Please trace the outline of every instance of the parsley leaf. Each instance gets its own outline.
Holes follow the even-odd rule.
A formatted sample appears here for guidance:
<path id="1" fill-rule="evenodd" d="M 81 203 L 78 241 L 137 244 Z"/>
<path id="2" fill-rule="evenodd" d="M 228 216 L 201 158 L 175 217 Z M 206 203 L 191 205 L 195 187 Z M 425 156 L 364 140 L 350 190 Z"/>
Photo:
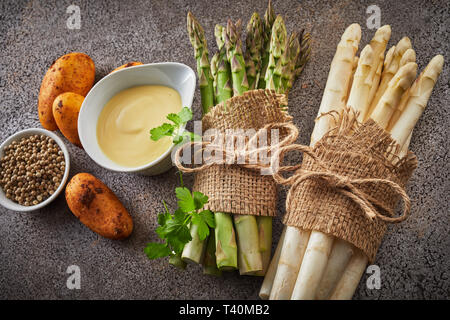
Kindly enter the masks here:
<path id="1" fill-rule="evenodd" d="M 208 210 L 204 210 L 199 213 L 202 217 L 204 221 L 208 224 L 209 227 L 214 228 L 216 227 L 214 216 L 212 212 L 213 211 Z"/>
<path id="2" fill-rule="evenodd" d="M 182 122 L 182 120 L 180 116 L 176 114 L 172 113 L 170 113 L 166 118 L 171 121 L 175 123 L 175 125 L 180 125 Z"/>
<path id="3" fill-rule="evenodd" d="M 181 121 L 179 122 L 184 123 L 185 123 L 191 120 L 193 116 L 193 114 L 191 110 L 189 108 L 185 107 L 178 113 L 178 117 L 179 117 Z"/>
<path id="4" fill-rule="evenodd" d="M 170 124 L 166 123 L 165 123 L 160 126 L 152 129 L 150 130 L 151 138 L 152 140 L 156 141 L 160 139 L 165 136 L 172 136 L 172 135 L 174 131 L 174 126 Z"/>
<path id="5" fill-rule="evenodd" d="M 160 126 L 150 130 L 150 138 L 155 141 L 160 139 L 165 136 L 169 136 L 173 138 L 173 143 L 176 145 L 183 142 L 186 139 L 190 139 L 191 141 L 198 140 L 199 136 L 185 130 L 182 132 L 180 132 L 182 127 L 189 121 L 192 119 L 193 115 L 192 111 L 189 108 L 185 107 L 177 114 L 173 113 L 168 114 L 166 118 L 174 124 L 168 123 L 164 123 Z"/>
<path id="6" fill-rule="evenodd" d="M 176 196 L 178 200 L 178 205 L 181 210 L 186 213 L 193 212 L 196 208 L 194 201 L 194 199 L 192 196 L 190 190 L 185 187 L 177 187 L 175 190 Z"/>
<path id="7" fill-rule="evenodd" d="M 208 201 L 208 197 L 202 193 L 197 191 L 191 192 L 187 187 L 177 187 L 175 191 L 178 207 L 173 213 L 170 212 L 165 202 L 163 201 L 165 212 L 157 214 L 158 226 L 155 231 L 163 243 L 148 243 L 144 251 L 149 259 L 155 259 L 168 256 L 180 255 L 185 245 L 192 240 L 191 232 L 197 232 L 198 238 L 203 241 L 209 236 L 210 228 L 215 228 L 215 221 L 213 213 L 209 210 L 202 210 Z M 181 186 L 182 184 L 182 176 L 180 175 Z"/>
<path id="8" fill-rule="evenodd" d="M 192 216 L 192 224 L 196 226 L 197 228 L 198 235 L 200 239 L 200 240 L 204 240 L 209 234 L 209 228 L 203 217 L 199 214 L 198 213 L 194 213 Z"/>
<path id="9" fill-rule="evenodd" d="M 193 197 L 195 208 L 196 209 L 198 210 L 202 208 L 208 201 L 208 197 L 202 193 L 197 191 L 194 191 L 193 193 Z"/>
<path id="10" fill-rule="evenodd" d="M 168 256 L 170 255 L 171 251 L 167 246 L 166 244 L 158 243 L 148 243 L 144 251 L 149 259 L 155 259 Z"/>

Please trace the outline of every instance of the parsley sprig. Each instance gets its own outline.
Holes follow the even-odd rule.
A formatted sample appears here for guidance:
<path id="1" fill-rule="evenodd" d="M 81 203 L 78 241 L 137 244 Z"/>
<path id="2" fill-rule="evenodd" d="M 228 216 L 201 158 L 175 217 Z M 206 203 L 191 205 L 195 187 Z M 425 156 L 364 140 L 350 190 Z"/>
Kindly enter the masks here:
<path id="1" fill-rule="evenodd" d="M 204 210 L 203 207 L 208 201 L 208 197 L 202 193 L 197 191 L 192 192 L 187 188 L 183 186 L 175 188 L 178 207 L 172 214 L 169 210 L 167 204 L 163 201 L 165 212 L 158 214 L 158 222 L 159 226 L 156 230 L 156 232 L 163 243 L 156 242 L 148 243 L 144 251 L 150 260 L 168 256 L 176 255 L 180 255 L 185 245 L 192 240 L 189 228 L 189 224 L 198 225 L 198 235 L 200 240 L 204 240 L 209 234 L 211 228 L 215 228 L 215 221 L 213 213 L 209 210 Z"/>
<path id="2" fill-rule="evenodd" d="M 166 118 L 173 123 L 164 123 L 160 126 L 152 129 L 150 131 L 151 136 L 149 137 L 153 140 L 156 141 L 160 139 L 165 136 L 169 136 L 173 138 L 174 145 L 183 142 L 186 138 L 192 141 L 200 139 L 200 137 L 193 133 L 186 130 L 181 131 L 181 127 L 191 120 L 193 116 L 192 112 L 189 108 L 185 107 L 177 114 L 173 113 L 168 114 Z"/>

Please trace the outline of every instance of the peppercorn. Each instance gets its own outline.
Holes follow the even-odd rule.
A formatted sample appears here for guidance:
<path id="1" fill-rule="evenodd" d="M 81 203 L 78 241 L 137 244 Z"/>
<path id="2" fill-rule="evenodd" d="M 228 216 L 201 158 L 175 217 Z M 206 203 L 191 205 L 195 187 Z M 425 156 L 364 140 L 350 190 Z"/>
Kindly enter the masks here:
<path id="1" fill-rule="evenodd" d="M 36 205 L 45 200 L 55 191 L 61 183 L 65 166 L 64 154 L 55 141 L 51 138 L 42 134 L 22 138 L 12 142 L 4 148 L 4 154 L 0 161 L 0 186 L 8 199 L 25 206 Z"/>

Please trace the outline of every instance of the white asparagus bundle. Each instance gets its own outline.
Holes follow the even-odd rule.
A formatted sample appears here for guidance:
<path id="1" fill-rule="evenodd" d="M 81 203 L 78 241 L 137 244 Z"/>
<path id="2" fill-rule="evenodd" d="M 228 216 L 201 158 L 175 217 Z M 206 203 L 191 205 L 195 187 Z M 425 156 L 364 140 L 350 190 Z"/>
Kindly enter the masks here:
<path id="1" fill-rule="evenodd" d="M 405 37 L 388 51 L 383 63 L 383 57 L 376 62 L 372 62 L 373 68 L 368 72 L 370 50 L 362 51 L 360 59 L 355 55 L 359 44 L 358 25 L 352 25 L 344 32 L 333 60 L 318 115 L 334 110 L 341 111 L 348 97 L 348 105 L 366 113 L 366 119 L 369 115 L 384 128 L 395 126 L 391 120 L 395 116 L 403 118 L 404 123 L 410 123 L 411 129 L 401 129 L 402 125 L 397 125 L 399 138 L 405 140 L 401 154 L 406 154 L 413 128 L 427 102 L 443 64 L 443 56 L 436 56 L 410 89 L 411 83 L 415 77 L 417 66 L 414 62 L 416 58 L 409 39 Z M 362 251 L 342 240 L 333 241 L 333 237 L 315 231 L 309 232 L 286 226 L 282 233 L 290 234 L 290 245 L 283 257 L 283 248 L 287 241 L 280 241 L 265 280 L 260 295 L 267 297 L 268 292 L 275 289 L 270 295 L 270 299 L 288 299 L 292 280 L 300 269 L 291 299 L 311 299 L 316 298 L 347 299 L 351 298 L 367 265 L 368 259 Z M 330 129 L 330 122 L 322 120 L 329 117 L 319 117 L 311 137 L 311 146 L 317 141 Z M 378 77 L 380 66 L 384 66 L 380 81 Z M 400 115 L 396 109 L 400 106 L 405 106 Z M 349 57 L 351 46 L 354 48 L 353 57 Z M 371 102 L 370 99 L 376 85 L 377 89 Z M 383 55 L 388 40 L 387 36 L 383 51 L 379 55 Z M 363 81 L 370 82 L 369 74 L 372 74 L 372 83 L 367 84 Z M 356 101 L 362 101 L 366 106 L 361 107 Z M 294 254 L 287 254 L 293 252 L 292 248 L 299 248 Z M 408 113 L 403 117 L 404 112 L 410 105 Z M 309 237 L 308 245 L 304 251 L 305 243 Z M 351 35 L 358 35 L 351 41 Z M 410 100 L 413 91 L 415 98 Z M 426 73 L 426 80 L 421 80 Z M 269 286 L 274 278 L 272 288 Z M 390 32 L 390 28 L 382 27 Z M 370 92 L 366 93 L 369 86 Z"/>
<path id="2" fill-rule="evenodd" d="M 312 231 L 310 240 L 301 266 L 291 298 L 301 300 L 307 299 L 309 300 L 314 299 L 318 296 L 331 291 L 338 280 L 340 274 L 334 270 L 326 270 L 333 244 L 333 236 L 322 233 L 318 231 Z M 370 104 L 371 96 L 375 95 L 372 91 L 373 86 L 378 89 L 379 77 L 383 63 L 385 50 L 391 34 L 391 30 L 390 26 L 384 26 L 377 30 L 371 42 L 362 50 L 352 83 L 352 87 L 346 104 L 359 112 L 359 120 L 364 119 Z M 342 257 L 332 253 L 331 257 L 336 264 L 346 264 L 352 255 L 348 255 L 346 259 L 339 261 Z M 342 251 L 347 252 L 352 252 L 352 248 L 346 248 L 345 245 Z M 334 111 L 341 112 L 340 108 Z"/>
<path id="3" fill-rule="evenodd" d="M 414 127 L 424 110 L 430 97 L 432 91 L 443 68 L 444 58 L 440 55 L 436 55 L 429 63 L 410 89 L 409 93 L 409 97 L 403 111 L 398 119 L 394 124 L 392 130 L 390 130 L 391 136 L 402 148 L 399 156 L 404 156 L 407 152 Z M 350 260 L 343 273 L 330 298 L 336 300 L 351 299 L 357 287 L 368 262 L 367 256 L 361 251 L 358 248 L 356 253 Z"/>
<path id="4" fill-rule="evenodd" d="M 334 107 L 340 108 L 340 110 L 344 108 L 346 100 L 356 54 L 361 36 L 361 27 L 357 24 L 351 24 L 345 31 L 337 47 L 336 53 L 330 66 L 330 71 L 318 113 L 318 115 L 328 112 Z M 289 299 L 290 295 L 286 286 L 291 287 L 295 284 L 303 257 L 298 254 L 293 255 L 282 247 L 278 264 L 272 287 L 273 295 L 271 293 L 271 298 L 283 299 Z M 293 227 L 287 226 L 286 229 L 285 239 L 290 239 L 289 243 L 294 247 L 304 248 L 308 240 L 310 232 Z M 311 146 L 323 136 L 329 129 L 330 124 L 328 117 L 319 117 L 314 128 L 311 138 Z M 265 278 L 273 275 L 269 271 Z M 277 295 L 282 292 L 283 297 Z"/>
<path id="5" fill-rule="evenodd" d="M 342 271 L 349 262 L 352 257 L 350 253 L 357 250 L 354 246 L 344 241 L 343 241 L 334 247 L 331 253 L 327 268 L 323 276 L 316 299 L 326 299 L 337 284 L 342 275 Z M 365 93 L 363 90 L 356 88 L 352 91 L 347 105 L 360 113 L 358 120 L 363 121 L 361 120 L 367 117 L 365 113 L 370 112 L 368 107 L 365 101 L 358 101 L 359 105 L 352 103 L 351 98 L 353 96 L 359 97 Z M 402 50 L 398 51 L 397 60 L 399 60 L 399 66 L 403 66 L 408 61 L 415 61 L 415 53 L 413 49 L 408 49 L 401 55 Z M 388 93 L 385 98 L 391 100 L 394 98 L 398 99 L 398 96 L 403 94 L 402 99 L 408 94 L 409 88 L 404 91 L 401 86 L 391 86 L 392 92 Z M 414 64 L 402 70 L 402 73 L 395 74 L 399 79 L 403 79 L 406 73 L 413 79 L 415 77 Z M 394 46 L 386 53 L 386 59 L 383 64 L 386 68 L 392 61 L 396 47 Z M 404 38 L 399 42 L 399 46 L 405 48 L 410 45 L 409 38 Z M 382 82 L 385 83 L 387 79 L 393 80 L 389 71 L 382 74 L 388 78 L 383 78 Z M 386 93 L 387 87 L 380 85 L 377 92 L 380 96 L 380 92 Z M 407 79 L 401 83 L 409 87 L 411 79 Z M 379 116 L 386 116 L 386 120 L 391 116 L 383 114 L 384 110 L 381 110 Z M 363 257 L 356 257 L 357 261 L 364 261 Z M 394 87 L 398 91 L 397 95 L 393 96 Z M 396 101 L 390 101 L 391 105 L 396 105 Z M 386 107 L 384 103 L 378 108 Z M 345 253 L 341 255 L 334 250 Z M 380 79 L 374 79 L 376 83 Z M 356 274 L 363 271 L 359 270 Z M 391 71 L 394 69 L 391 66 Z M 362 255 L 362 252 L 357 253 Z M 366 260 L 364 267 L 367 263 Z"/>
<path id="6" fill-rule="evenodd" d="M 417 65 L 411 62 L 399 69 L 391 80 L 374 110 L 375 115 L 369 115 L 385 129 L 393 112 L 393 108 L 397 105 L 404 92 L 410 87 L 416 75 Z M 353 252 L 357 250 L 352 244 L 343 241 L 336 245 L 328 262 L 327 269 L 324 273 L 316 298 L 319 299 L 327 299 L 332 291 L 338 284 L 344 270 L 351 260 Z M 359 101 L 360 105 L 356 107 L 350 103 L 350 98 L 349 99 L 348 106 L 359 112 L 366 112 L 370 105 L 365 101 Z M 350 94 L 350 97 L 354 96 L 362 96 L 365 92 L 359 87 L 355 87 Z M 367 263 L 367 258 L 359 257 L 353 258 L 359 261 L 365 261 L 364 268 Z M 355 275 L 362 271 L 358 269 L 358 273 L 353 270 L 357 267 L 351 264 L 352 271 L 350 274 Z"/>

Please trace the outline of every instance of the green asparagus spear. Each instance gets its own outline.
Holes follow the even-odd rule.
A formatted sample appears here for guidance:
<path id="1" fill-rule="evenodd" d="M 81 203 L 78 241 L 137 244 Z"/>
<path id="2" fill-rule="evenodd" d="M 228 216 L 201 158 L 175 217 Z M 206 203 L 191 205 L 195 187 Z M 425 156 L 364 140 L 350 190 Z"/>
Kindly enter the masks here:
<path id="1" fill-rule="evenodd" d="M 295 78 L 299 77 L 310 57 L 311 48 L 310 45 L 311 39 L 311 35 L 308 33 L 302 33 L 300 41 L 300 54 L 297 59 L 295 67 Z"/>
<path id="2" fill-rule="evenodd" d="M 217 74 L 216 79 L 216 87 L 215 91 L 216 99 L 216 103 L 221 103 L 232 97 L 231 74 L 230 65 L 227 59 L 226 50 L 224 44 L 226 33 L 226 28 L 220 25 L 216 25 L 215 30 L 215 35 L 217 44 L 219 48 L 219 54 L 217 62 L 215 68 Z"/>
<path id="3" fill-rule="evenodd" d="M 236 237 L 231 216 L 230 214 L 217 212 L 215 215 L 216 226 L 215 230 L 216 250 L 216 257 L 217 267 L 221 270 L 227 271 L 237 269 L 237 252 Z"/>
<path id="4" fill-rule="evenodd" d="M 250 215 L 235 215 L 234 219 L 237 237 L 238 247 L 238 253 L 239 269 L 241 274 L 247 274 L 262 270 L 262 259 L 259 250 L 259 243 L 256 218 Z M 230 20 L 228 20 L 225 39 L 225 46 L 227 50 L 227 57 L 230 63 L 231 68 L 233 92 L 234 96 L 240 95 L 249 89 L 245 67 L 245 62 L 242 53 L 241 28 L 241 22 L 239 19 L 235 24 Z M 216 256 L 219 249 L 220 248 L 216 248 Z"/>
<path id="5" fill-rule="evenodd" d="M 180 255 L 171 255 L 169 259 L 169 264 L 173 265 L 174 266 L 183 270 L 186 268 L 186 262 L 185 262 L 182 260 Z"/>
<path id="6" fill-rule="evenodd" d="M 282 76 L 281 87 L 279 91 L 285 94 L 288 94 L 294 82 L 295 78 L 295 69 L 297 60 L 300 53 L 300 44 L 297 33 L 293 32 L 289 38 L 288 45 L 287 55 L 289 59 L 288 63 L 283 71 Z"/>
<path id="7" fill-rule="evenodd" d="M 201 96 L 201 102 L 204 114 L 208 112 L 209 108 L 214 105 L 214 99 L 213 80 L 211 75 L 207 44 L 203 28 L 196 19 L 191 12 L 188 12 L 187 19 L 187 29 L 192 46 L 194 47 L 195 57 L 197 61 L 197 71 L 199 79 L 199 84 Z"/>
<path id="8" fill-rule="evenodd" d="M 285 67 L 289 60 L 287 54 L 288 43 L 287 34 L 286 28 L 282 16 L 278 15 L 274 22 L 272 30 L 272 34 L 270 44 L 270 52 L 269 61 L 265 77 L 266 84 L 266 88 L 279 91 L 281 87 L 281 76 Z"/>
<path id="9" fill-rule="evenodd" d="M 265 13 L 264 18 L 263 46 L 261 54 L 261 68 L 260 77 L 258 83 L 258 87 L 262 89 L 266 88 L 265 76 L 267 68 L 269 62 L 270 48 L 270 42 L 273 24 L 275 20 L 275 13 L 270 0 L 269 0 L 267 9 Z"/>
<path id="10" fill-rule="evenodd" d="M 255 275 L 264 276 L 266 272 L 269 265 L 271 256 L 272 238 L 272 217 L 266 216 L 258 216 L 257 219 L 259 239 L 259 246 L 262 257 L 262 265 L 263 269 L 255 273 Z"/>
<path id="11" fill-rule="evenodd" d="M 211 75 L 213 79 L 213 83 L 214 99 L 214 104 L 218 104 L 217 85 L 218 66 L 219 58 L 220 60 L 220 56 L 219 52 L 216 52 L 211 59 L 210 63 L 211 65 Z"/>
<path id="12" fill-rule="evenodd" d="M 300 75 L 304 68 L 304 67 L 309 59 L 310 55 L 310 34 L 302 32 L 299 39 L 293 39 L 294 33 L 291 37 L 289 41 L 289 47 L 291 51 L 291 61 L 293 63 L 290 75 L 289 73 L 289 78 L 287 82 L 288 83 L 284 82 L 284 87 L 287 88 L 286 93 L 292 88 L 295 81 Z M 299 52 L 296 57 L 294 61 L 294 49 L 296 53 L 296 47 L 298 43 L 299 48 Z"/>
<path id="13" fill-rule="evenodd" d="M 231 215 L 227 213 L 215 213 L 216 225 L 215 234 L 216 232 L 218 240 L 214 243 L 214 250 L 215 255 L 214 262 L 221 270 L 233 270 L 237 268 L 237 249 L 234 230 Z M 221 103 L 232 97 L 231 78 L 231 74 L 230 65 L 227 59 L 226 50 L 224 43 L 227 29 L 220 25 L 216 25 L 215 32 L 216 42 L 219 49 L 217 58 L 211 66 L 215 77 L 216 85 L 215 93 L 216 99 L 216 103 Z M 208 268 L 208 272 L 212 272 L 215 270 L 211 268 Z M 216 248 L 216 242 L 218 246 L 217 251 Z M 207 271 L 205 268 L 204 270 L 205 274 Z M 208 246 L 210 245 L 210 239 Z"/>
<path id="14" fill-rule="evenodd" d="M 246 69 L 247 77 L 250 90 L 258 88 L 258 83 L 261 70 L 261 54 L 263 42 L 263 25 L 258 13 L 255 12 L 252 16 L 247 26 L 247 32 L 245 57 Z"/>
<path id="15" fill-rule="evenodd" d="M 237 234 L 238 248 L 238 258 L 239 270 L 241 275 L 251 275 L 259 271 L 263 270 L 262 257 L 259 244 L 259 237 L 258 228 L 255 216 L 249 215 L 234 215 L 234 222 Z"/>
<path id="16" fill-rule="evenodd" d="M 228 20 L 226 31 L 225 44 L 226 49 L 227 53 L 227 57 L 230 64 L 231 70 L 232 83 L 233 93 L 234 96 L 240 95 L 249 89 L 249 86 L 246 73 L 245 66 L 245 61 L 243 55 L 242 49 L 241 32 L 241 22 L 239 19 L 235 25 L 231 20 Z"/>
<path id="17" fill-rule="evenodd" d="M 211 229 L 206 248 L 205 255 L 203 263 L 203 273 L 205 274 L 219 276 L 222 274 L 220 269 L 219 271 L 216 261 L 216 250 L 215 233 L 213 229 Z"/>
<path id="18" fill-rule="evenodd" d="M 183 250 L 181 257 L 183 261 L 196 264 L 200 264 L 203 260 L 206 247 L 206 243 L 207 239 L 201 240 L 198 233 L 198 225 L 192 223 L 190 227 L 190 232 L 192 240 L 186 244 Z"/>

